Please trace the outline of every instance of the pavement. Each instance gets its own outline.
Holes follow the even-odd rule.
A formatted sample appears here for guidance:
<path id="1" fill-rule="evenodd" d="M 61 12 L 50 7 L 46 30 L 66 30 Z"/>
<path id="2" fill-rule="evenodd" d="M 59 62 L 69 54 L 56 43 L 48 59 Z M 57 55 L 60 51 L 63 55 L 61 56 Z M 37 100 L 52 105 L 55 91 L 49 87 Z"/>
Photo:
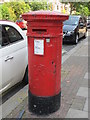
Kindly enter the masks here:
<path id="1" fill-rule="evenodd" d="M 13 109 L 11 113 L 5 117 L 4 118 L 39 118 L 88 118 L 90 111 L 88 108 L 88 102 L 90 98 L 88 96 L 88 88 L 89 90 L 88 81 L 89 76 L 88 67 L 88 50 L 90 43 L 89 38 L 84 40 L 69 52 L 64 55 L 62 59 L 62 63 L 61 78 L 61 105 L 59 110 L 49 115 L 45 116 L 38 116 L 28 111 L 28 99 L 27 95 L 24 98 L 21 103 L 20 101 L 19 103 L 15 109 Z M 26 89 L 29 89 L 28 88 L 28 86 L 26 86 Z M 28 93 L 27 92 L 28 90 L 26 90 L 26 94 Z M 14 102 L 16 101 L 14 100 L 13 100 Z M 5 106 L 4 109 L 5 111 Z M 2 111 L 4 112 L 3 109 Z"/>

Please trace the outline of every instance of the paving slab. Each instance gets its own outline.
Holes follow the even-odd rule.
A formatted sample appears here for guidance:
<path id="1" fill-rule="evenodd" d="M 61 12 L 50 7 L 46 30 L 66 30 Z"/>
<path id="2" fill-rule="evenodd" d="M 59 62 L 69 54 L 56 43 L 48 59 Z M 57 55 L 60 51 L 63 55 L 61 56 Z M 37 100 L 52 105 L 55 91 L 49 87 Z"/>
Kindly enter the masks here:
<path id="1" fill-rule="evenodd" d="M 79 44 L 74 48 L 67 53 L 66 52 L 65 56 L 62 57 L 62 64 L 71 56 L 73 56 L 75 52 L 79 50 L 87 41 L 88 40 L 84 40 L 83 42 L 82 40 L 80 44 Z M 87 54 L 87 52 L 85 52 L 86 54 Z M 86 51 L 86 49 L 84 50 Z M 86 56 L 87 56 L 87 55 L 86 55 Z"/>
<path id="2" fill-rule="evenodd" d="M 83 110 L 88 112 L 88 98 L 87 98 L 85 103 L 84 108 Z"/>
<path id="3" fill-rule="evenodd" d="M 87 71 L 84 77 L 86 79 L 88 79 L 88 73 Z M 90 73 L 89 72 L 89 74 L 90 74 Z"/>
<path id="4" fill-rule="evenodd" d="M 66 116 L 66 118 L 88 118 L 88 112 L 83 111 L 79 110 L 77 110 L 70 108 Z"/>
<path id="5" fill-rule="evenodd" d="M 84 43 L 84 45 L 88 45 L 88 41 Z"/>
<path id="6" fill-rule="evenodd" d="M 71 108 L 79 110 L 83 110 L 86 100 L 86 98 L 81 96 L 76 96 L 76 97 L 73 101 L 72 106 L 71 104 Z"/>
<path id="7" fill-rule="evenodd" d="M 4 118 L 9 114 L 21 103 L 22 103 L 22 101 L 28 96 L 27 92 L 28 94 L 27 90 L 28 92 L 28 85 L 23 88 L 25 89 L 22 89 L 12 97 L 3 104 L 2 104 L 1 108 L 2 106 L 2 117 Z"/>
<path id="8" fill-rule="evenodd" d="M 90 79 L 90 72 L 86 72 L 85 76 L 83 77 L 86 79 Z"/>
<path id="9" fill-rule="evenodd" d="M 0 105 L 0 120 L 2 119 L 2 107 Z"/>
<path id="10" fill-rule="evenodd" d="M 88 79 L 83 78 L 85 79 L 82 80 L 81 87 L 87 87 L 88 89 L 88 82 L 89 84 Z"/>
<path id="11" fill-rule="evenodd" d="M 83 56 L 84 58 L 84 56 L 88 57 L 88 47 L 86 45 L 82 45 L 84 46 L 80 46 L 82 47 L 77 50 L 79 51 L 77 51 L 72 55 L 75 56 Z"/>
<path id="12" fill-rule="evenodd" d="M 82 96 L 88 98 L 88 88 L 86 87 L 80 87 L 77 93 L 77 96 Z"/>
<path id="13" fill-rule="evenodd" d="M 27 97 L 22 101 L 23 102 L 19 104 L 7 117 L 8 118 L 18 118 L 18 117 L 22 110 L 25 110 L 28 105 L 28 97 Z"/>

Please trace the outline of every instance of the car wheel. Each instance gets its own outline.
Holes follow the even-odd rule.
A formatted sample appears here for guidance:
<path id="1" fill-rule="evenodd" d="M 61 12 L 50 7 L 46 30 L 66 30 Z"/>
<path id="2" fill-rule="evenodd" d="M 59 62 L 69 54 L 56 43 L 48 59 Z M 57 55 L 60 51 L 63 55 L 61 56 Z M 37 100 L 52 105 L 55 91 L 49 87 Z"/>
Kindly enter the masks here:
<path id="1" fill-rule="evenodd" d="M 79 36 L 77 35 L 76 34 L 75 41 L 74 43 L 77 44 L 78 42 Z"/>
<path id="2" fill-rule="evenodd" d="M 28 82 L 28 65 L 25 72 L 25 74 L 23 80 L 26 85 Z"/>

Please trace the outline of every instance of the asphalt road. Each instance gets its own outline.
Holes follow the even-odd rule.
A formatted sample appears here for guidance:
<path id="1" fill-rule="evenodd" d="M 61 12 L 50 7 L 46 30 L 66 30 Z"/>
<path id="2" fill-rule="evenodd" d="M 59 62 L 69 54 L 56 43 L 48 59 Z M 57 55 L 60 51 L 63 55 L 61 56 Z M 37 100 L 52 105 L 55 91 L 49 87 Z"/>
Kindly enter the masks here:
<path id="1" fill-rule="evenodd" d="M 62 47 L 64 47 L 62 48 L 68 52 L 72 49 L 78 45 L 75 45 L 71 43 L 64 43 Z M 80 39 L 78 44 L 79 44 L 85 39 L 83 38 Z M 88 29 L 88 31 L 87 35 L 90 36 L 90 29 Z M 89 38 L 89 37 L 88 36 L 88 38 Z"/>
<path id="2" fill-rule="evenodd" d="M 2 97 L 2 104 L 6 104 L 7 101 L 9 101 L 9 99 L 10 99 L 16 96 L 15 95 L 17 95 L 21 91 L 23 90 L 23 92 L 26 91 L 26 89 L 28 87 L 28 85 L 27 86 L 22 82 L 16 85 L 12 88 L 7 93 L 3 95 L 3 97 Z M 71 43 L 65 43 L 65 44 L 63 44 L 63 49 L 67 51 L 66 53 L 68 52 L 77 46 L 77 45 L 75 45 Z M 79 42 L 78 44 L 80 44 L 84 40 L 83 38 Z M 89 29 L 88 36 L 90 36 L 90 30 Z M 23 100 L 24 98 L 22 98 L 22 96 L 21 97 Z M 10 102 L 7 103 L 7 104 L 9 103 L 10 104 Z M 87 39 L 87 38 L 86 39 Z M 25 97 L 25 96 L 24 96 Z M 6 105 L 5 106 L 6 106 Z"/>

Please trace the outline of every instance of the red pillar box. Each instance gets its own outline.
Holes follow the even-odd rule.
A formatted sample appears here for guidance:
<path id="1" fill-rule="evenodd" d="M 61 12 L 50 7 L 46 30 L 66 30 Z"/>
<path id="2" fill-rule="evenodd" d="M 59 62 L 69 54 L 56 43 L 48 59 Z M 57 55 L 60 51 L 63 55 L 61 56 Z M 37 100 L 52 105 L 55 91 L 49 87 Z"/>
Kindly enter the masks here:
<path id="1" fill-rule="evenodd" d="M 60 105 L 61 91 L 61 63 L 62 49 L 62 45 L 63 27 L 63 21 L 64 21 L 68 19 L 68 15 L 64 15 L 57 12 L 43 11 L 35 11 L 33 12 L 27 13 L 22 15 L 23 19 L 25 19 L 27 22 L 27 27 L 28 45 L 28 58 L 29 86 L 29 111 L 33 112 L 37 114 L 48 114 L 54 112 L 59 109 Z"/>

